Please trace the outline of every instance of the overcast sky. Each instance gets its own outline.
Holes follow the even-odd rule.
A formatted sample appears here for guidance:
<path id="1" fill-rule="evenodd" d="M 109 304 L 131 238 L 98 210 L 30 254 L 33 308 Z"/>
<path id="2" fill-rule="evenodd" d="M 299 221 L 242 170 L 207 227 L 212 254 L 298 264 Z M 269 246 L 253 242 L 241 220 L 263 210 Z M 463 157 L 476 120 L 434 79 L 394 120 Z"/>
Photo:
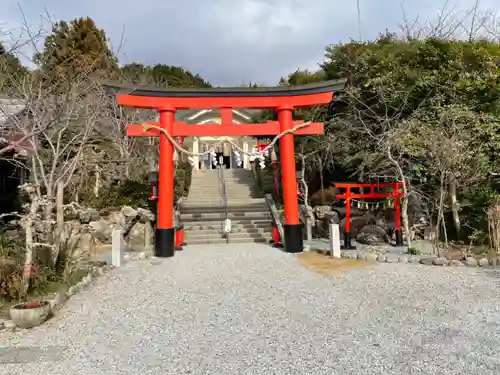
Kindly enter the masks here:
<path id="1" fill-rule="evenodd" d="M 69 20 L 81 16 L 89 16 L 94 19 L 99 27 L 104 28 L 115 51 L 119 46 L 120 63 L 137 62 L 148 64 L 162 63 L 182 66 L 201 75 L 215 85 L 238 85 L 252 81 L 261 84 L 275 84 L 281 76 L 286 75 L 299 68 L 315 69 L 323 59 L 325 45 L 359 38 L 356 0 L 117 0 L 0 0 L 0 29 L 19 29 L 24 16 L 35 30 L 40 23 L 40 16 L 47 11 L 55 19 Z M 405 3 L 404 7 L 407 18 L 434 19 L 446 0 L 361 0 L 361 17 L 362 37 L 368 39 L 387 29 L 396 30 L 403 20 L 401 3 Z M 450 0 L 462 10 L 473 4 L 474 0 Z M 483 7 L 487 8 L 499 0 L 482 0 Z M 121 46 L 120 40 L 123 34 L 124 38 Z"/>

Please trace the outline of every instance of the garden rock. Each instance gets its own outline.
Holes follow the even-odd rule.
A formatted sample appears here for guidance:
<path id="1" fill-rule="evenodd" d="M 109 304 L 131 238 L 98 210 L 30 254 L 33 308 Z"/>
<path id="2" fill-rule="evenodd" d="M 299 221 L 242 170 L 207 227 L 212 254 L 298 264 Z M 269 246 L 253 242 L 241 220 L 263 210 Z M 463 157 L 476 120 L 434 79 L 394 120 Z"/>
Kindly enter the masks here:
<path id="1" fill-rule="evenodd" d="M 352 237 L 355 238 L 362 228 L 367 225 L 372 224 L 375 222 L 373 217 L 369 215 L 364 215 L 366 216 L 351 217 L 350 222 L 351 226 L 350 231 Z M 345 218 L 341 220 L 339 224 L 341 237 L 343 238 L 343 233 L 345 232 L 346 220 Z"/>
<path id="2" fill-rule="evenodd" d="M 120 211 L 124 218 L 127 223 L 134 219 L 138 216 L 138 211 L 135 209 L 129 206 L 123 206 Z"/>
<path id="3" fill-rule="evenodd" d="M 78 218 L 81 224 L 88 224 L 92 222 L 92 221 L 96 221 L 100 220 L 100 215 L 98 211 L 91 209 L 87 210 L 83 210 L 78 213 Z"/>
<path id="4" fill-rule="evenodd" d="M 490 263 L 488 259 L 486 258 L 482 258 L 478 261 L 478 265 L 481 267 L 489 267 L 490 265 Z"/>
<path id="5" fill-rule="evenodd" d="M 98 240 L 102 242 L 107 242 L 111 241 L 112 232 L 113 228 L 112 224 L 108 221 L 102 219 L 98 221 L 94 221 L 89 224 L 92 229 L 94 232 L 94 237 Z"/>
<path id="6" fill-rule="evenodd" d="M 386 257 L 385 262 L 388 263 L 398 263 L 400 257 L 395 254 L 387 254 Z"/>
<path id="7" fill-rule="evenodd" d="M 433 265 L 437 258 L 438 257 L 424 257 L 420 259 L 420 263 L 426 265 Z"/>
<path id="8" fill-rule="evenodd" d="M 5 329 L 9 329 L 11 330 L 16 328 L 16 324 L 11 320 L 6 320 L 5 322 L 4 320 L 4 325 Z"/>
<path id="9" fill-rule="evenodd" d="M 467 257 L 466 262 L 467 266 L 472 267 L 477 267 L 478 265 L 477 260 L 475 258 L 471 257 Z"/>
<path id="10" fill-rule="evenodd" d="M 378 255 L 374 253 L 368 253 L 366 256 L 366 260 L 372 262 L 373 262 L 377 261 L 378 257 Z"/>
<path id="11" fill-rule="evenodd" d="M 434 258 L 433 263 L 434 265 L 441 266 L 448 265 L 449 263 L 449 262 L 446 258 L 440 257 L 435 259 Z"/>
<path id="12" fill-rule="evenodd" d="M 416 256 L 413 256 L 409 257 L 408 261 L 409 263 L 416 264 L 420 263 L 420 258 Z"/>
<path id="13" fill-rule="evenodd" d="M 389 238 L 384 228 L 378 226 L 376 225 L 370 224 L 362 227 L 359 232 L 356 236 L 356 240 L 360 243 L 370 245 L 374 245 L 385 244 L 389 242 Z"/>
<path id="14" fill-rule="evenodd" d="M 405 256 L 399 256 L 398 261 L 400 263 L 406 263 L 408 262 L 408 258 Z"/>

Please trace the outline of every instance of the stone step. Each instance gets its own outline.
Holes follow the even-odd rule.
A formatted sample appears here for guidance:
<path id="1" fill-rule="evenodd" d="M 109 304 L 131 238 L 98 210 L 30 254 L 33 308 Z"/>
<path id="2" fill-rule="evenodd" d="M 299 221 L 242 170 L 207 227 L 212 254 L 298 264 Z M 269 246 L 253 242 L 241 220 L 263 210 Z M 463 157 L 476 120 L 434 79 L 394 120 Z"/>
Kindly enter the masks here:
<path id="1" fill-rule="evenodd" d="M 231 234 L 229 236 L 229 243 L 247 243 L 258 242 L 262 243 L 264 242 L 269 243 L 272 235 L 258 235 L 252 236 L 248 235 L 242 236 Z M 202 244 L 225 243 L 227 242 L 226 238 L 221 233 L 216 236 L 204 237 L 198 237 L 188 238 L 187 233 L 185 238 L 187 246 L 197 244 Z"/>
<path id="2" fill-rule="evenodd" d="M 210 239 L 194 239 L 189 242 L 189 244 L 186 240 L 187 245 L 184 247 L 189 250 L 189 245 L 212 244 L 226 244 L 227 240 L 224 238 L 212 238 Z M 230 238 L 229 244 L 234 243 L 269 243 L 271 238 L 264 238 Z"/>
<path id="3" fill-rule="evenodd" d="M 220 198 L 216 199 L 203 199 L 195 199 L 183 202 L 181 206 L 181 213 L 184 207 L 195 207 L 201 209 L 199 210 L 204 210 L 205 208 L 218 207 L 223 207 L 222 201 Z M 227 201 L 227 207 L 236 206 L 240 206 L 247 205 L 249 201 L 251 201 L 255 198 L 245 198 L 236 200 L 232 199 Z M 267 206 L 259 204 L 263 208 L 267 210 Z"/>
<path id="4" fill-rule="evenodd" d="M 223 198 L 220 194 L 216 195 L 202 194 L 204 195 L 190 195 L 185 202 L 213 202 L 214 205 L 218 202 L 222 202 Z M 227 194 L 226 198 L 228 202 L 245 202 L 250 201 L 256 199 L 263 198 L 259 195 L 255 194 L 246 194 L 248 195 L 238 194 L 239 195 L 233 194 L 231 195 Z"/>
<path id="5" fill-rule="evenodd" d="M 186 205 L 182 205 L 181 208 L 181 215 L 188 214 L 198 213 L 202 212 L 204 213 L 217 212 L 224 212 L 224 208 L 220 205 L 214 206 L 187 205 Z M 248 212 L 268 212 L 267 206 L 265 204 L 251 205 L 244 204 L 240 205 L 227 205 L 227 211 L 235 213 Z"/>
<path id="6" fill-rule="evenodd" d="M 256 235 L 260 234 L 265 236 L 270 235 L 271 232 L 269 228 L 250 228 L 246 229 L 238 227 L 236 228 L 232 227 L 231 235 L 236 234 L 239 236 L 247 234 L 250 235 Z M 190 231 L 185 231 L 185 237 L 191 238 L 216 235 L 219 236 L 222 234 L 222 227 L 211 229 L 202 229 Z"/>
<path id="7" fill-rule="evenodd" d="M 209 205 L 212 203 L 217 206 L 222 200 L 222 196 L 212 197 L 204 197 L 200 198 L 195 196 L 188 196 L 187 199 L 183 199 L 181 205 L 192 205 L 197 203 L 205 205 Z M 246 197 L 236 198 L 228 196 L 227 203 L 235 205 L 241 205 L 242 202 L 247 205 L 265 204 L 265 199 L 261 197 L 255 198 L 250 198 Z"/>
<path id="8" fill-rule="evenodd" d="M 223 225 L 222 221 L 200 221 L 196 222 L 191 222 L 183 223 L 186 232 L 189 231 L 209 229 L 210 230 L 220 230 Z M 271 220 L 250 220 L 246 221 L 236 220 L 232 220 L 231 224 L 232 228 L 244 229 L 265 228 L 271 228 Z"/>
<path id="9" fill-rule="evenodd" d="M 180 215 L 181 222 L 186 222 L 198 220 L 223 220 L 224 212 L 200 212 L 198 213 L 189 213 Z M 270 219 L 271 216 L 269 212 L 229 212 L 226 218 L 233 220 L 244 220 L 248 218 L 249 220 L 256 219 Z"/>

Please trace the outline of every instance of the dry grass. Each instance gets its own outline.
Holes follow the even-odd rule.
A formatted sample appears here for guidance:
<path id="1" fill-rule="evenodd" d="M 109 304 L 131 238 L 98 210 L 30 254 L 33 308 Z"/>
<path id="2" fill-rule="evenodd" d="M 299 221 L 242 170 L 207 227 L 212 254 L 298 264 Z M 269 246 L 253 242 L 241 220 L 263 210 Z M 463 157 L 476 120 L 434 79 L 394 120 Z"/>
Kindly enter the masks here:
<path id="1" fill-rule="evenodd" d="M 313 272 L 327 276 L 337 272 L 347 271 L 351 269 L 358 269 L 372 265 L 375 263 L 364 260 L 340 258 L 333 258 L 315 251 L 301 253 L 298 257 L 301 265 Z"/>

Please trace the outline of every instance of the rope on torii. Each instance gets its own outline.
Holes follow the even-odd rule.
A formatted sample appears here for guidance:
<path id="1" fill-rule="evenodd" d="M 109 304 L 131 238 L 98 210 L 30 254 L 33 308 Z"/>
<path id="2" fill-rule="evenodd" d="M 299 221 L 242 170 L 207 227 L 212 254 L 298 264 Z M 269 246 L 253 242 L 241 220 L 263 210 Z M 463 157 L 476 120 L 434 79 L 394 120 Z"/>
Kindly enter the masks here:
<path id="1" fill-rule="evenodd" d="M 269 150 L 284 136 L 295 132 L 300 129 L 310 125 L 311 121 L 294 126 L 293 128 L 284 131 L 276 136 L 264 149 L 257 152 L 249 152 L 244 150 L 227 136 L 219 140 L 218 144 L 225 142 L 230 144 L 240 153 L 245 154 L 255 159 L 259 159 L 262 168 L 264 161 L 263 155 Z M 189 151 L 181 147 L 168 132 L 167 130 L 155 125 L 147 124 L 143 124 L 143 128 L 145 132 L 151 129 L 155 129 L 163 133 L 173 146 L 175 150 L 188 156 L 188 159 L 192 165 L 195 161 L 191 157 L 198 156 L 204 157 L 203 156 L 215 153 L 215 147 L 201 153 L 197 153 Z"/>

